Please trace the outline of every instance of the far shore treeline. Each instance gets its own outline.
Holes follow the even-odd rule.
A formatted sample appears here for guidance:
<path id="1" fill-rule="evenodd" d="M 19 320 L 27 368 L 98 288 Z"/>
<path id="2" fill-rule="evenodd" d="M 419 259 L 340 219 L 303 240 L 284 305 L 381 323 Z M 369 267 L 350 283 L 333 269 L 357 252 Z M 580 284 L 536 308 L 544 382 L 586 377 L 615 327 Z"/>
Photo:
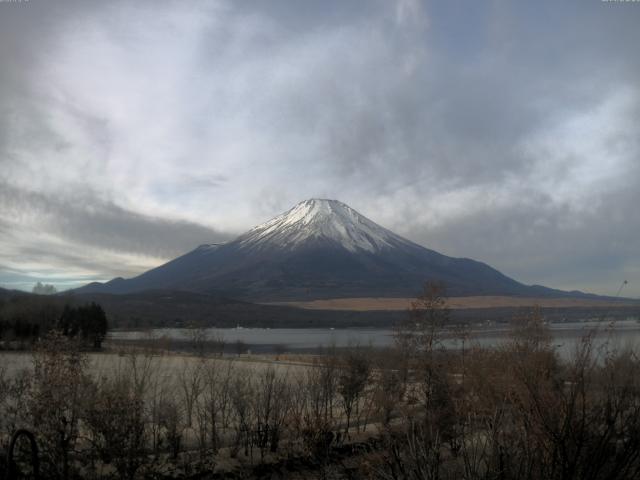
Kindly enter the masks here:
<path id="1" fill-rule="evenodd" d="M 89 302 L 85 304 L 73 305 L 69 303 L 68 299 L 49 296 L 35 295 L 18 295 L 4 299 L 0 299 L 0 349 L 19 349 L 28 348 L 40 338 L 53 330 L 58 330 L 66 337 L 80 340 L 87 348 L 100 349 L 108 329 L 107 317 L 102 306 L 94 302 Z"/>

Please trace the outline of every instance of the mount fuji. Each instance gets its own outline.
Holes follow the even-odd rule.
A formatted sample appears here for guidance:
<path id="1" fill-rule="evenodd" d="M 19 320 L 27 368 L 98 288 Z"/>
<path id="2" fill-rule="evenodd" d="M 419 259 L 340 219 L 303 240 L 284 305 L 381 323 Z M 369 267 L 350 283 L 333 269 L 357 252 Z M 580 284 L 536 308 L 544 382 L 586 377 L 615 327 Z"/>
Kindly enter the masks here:
<path id="1" fill-rule="evenodd" d="M 488 265 L 471 259 L 449 257 L 414 243 L 376 224 L 345 204 L 335 200 L 311 199 L 300 203 L 288 211 L 254 228 L 228 243 L 203 245 L 184 255 L 131 279 L 116 278 L 104 284 L 92 283 L 75 291 L 82 293 L 105 293 L 118 294 L 140 292 L 146 290 L 180 290 L 201 293 L 221 293 L 254 301 L 278 301 L 357 297 L 410 297 L 419 292 L 426 281 L 443 281 L 449 295 L 565 296 L 569 293 L 538 286 L 527 286 L 508 277 Z"/>

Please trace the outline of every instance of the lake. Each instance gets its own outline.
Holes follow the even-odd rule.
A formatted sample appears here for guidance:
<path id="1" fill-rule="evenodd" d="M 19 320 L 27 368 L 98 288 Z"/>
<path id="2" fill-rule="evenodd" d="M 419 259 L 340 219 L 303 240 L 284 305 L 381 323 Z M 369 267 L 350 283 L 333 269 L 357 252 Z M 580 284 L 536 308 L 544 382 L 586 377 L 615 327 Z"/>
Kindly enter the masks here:
<path id="1" fill-rule="evenodd" d="M 365 328 L 353 328 L 339 329 L 317 328 L 306 329 L 294 328 L 212 328 L 204 330 L 208 339 L 222 338 L 228 344 L 243 342 L 255 353 L 268 353 L 277 349 L 291 351 L 306 352 L 329 346 L 344 347 L 352 345 L 383 347 L 392 345 L 394 341 L 393 329 Z M 597 328 L 596 343 L 601 344 L 608 340 L 615 348 L 635 347 L 640 344 L 640 323 L 633 318 L 612 323 L 591 321 L 549 324 L 554 344 L 562 355 L 570 355 L 584 336 L 591 331 Z M 143 331 L 111 331 L 108 337 L 117 340 L 128 340 L 160 338 L 164 337 L 177 340 L 190 340 L 194 332 L 189 329 L 152 329 Z M 504 326 L 473 327 L 466 345 L 495 346 L 505 342 L 509 339 L 508 329 Z M 445 343 L 448 348 L 458 348 L 461 344 L 459 339 L 449 338 Z"/>

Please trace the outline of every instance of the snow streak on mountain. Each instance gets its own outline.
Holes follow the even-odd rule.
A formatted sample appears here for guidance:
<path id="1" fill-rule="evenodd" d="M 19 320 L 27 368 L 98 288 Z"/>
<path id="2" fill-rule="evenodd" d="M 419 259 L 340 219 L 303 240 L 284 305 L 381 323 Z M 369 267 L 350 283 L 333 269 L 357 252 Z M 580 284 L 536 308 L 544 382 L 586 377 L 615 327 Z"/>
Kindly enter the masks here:
<path id="1" fill-rule="evenodd" d="M 240 237 L 237 242 L 244 248 L 269 248 L 276 247 L 286 249 L 292 249 L 300 246 L 310 240 L 322 240 L 332 242 L 352 252 L 360 250 L 374 252 L 408 243 L 408 241 L 369 220 L 345 204 L 336 200 L 316 199 L 311 199 L 300 203 L 288 211 L 263 224 L 259 225 Z"/>

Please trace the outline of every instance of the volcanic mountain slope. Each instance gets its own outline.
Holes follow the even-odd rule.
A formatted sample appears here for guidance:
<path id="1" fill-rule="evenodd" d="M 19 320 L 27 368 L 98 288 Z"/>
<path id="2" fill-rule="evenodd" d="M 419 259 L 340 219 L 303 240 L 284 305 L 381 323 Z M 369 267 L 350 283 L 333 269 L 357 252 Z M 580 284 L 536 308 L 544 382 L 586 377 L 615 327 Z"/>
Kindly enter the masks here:
<path id="1" fill-rule="evenodd" d="M 470 259 L 449 257 L 425 248 L 399 236 L 366 218 L 348 206 L 336 200 L 312 199 L 298 204 L 290 210 L 256 227 L 227 244 L 204 245 L 161 266 L 128 280 L 118 278 L 104 284 L 94 283 L 81 288 L 79 292 L 128 293 L 153 289 L 185 290 L 202 293 L 223 292 L 228 295 L 255 301 L 300 300 L 346 297 L 413 297 L 427 280 L 444 282 L 450 295 L 517 295 L 528 296 L 567 295 L 562 292 L 543 287 L 523 285 L 485 264 Z"/>

